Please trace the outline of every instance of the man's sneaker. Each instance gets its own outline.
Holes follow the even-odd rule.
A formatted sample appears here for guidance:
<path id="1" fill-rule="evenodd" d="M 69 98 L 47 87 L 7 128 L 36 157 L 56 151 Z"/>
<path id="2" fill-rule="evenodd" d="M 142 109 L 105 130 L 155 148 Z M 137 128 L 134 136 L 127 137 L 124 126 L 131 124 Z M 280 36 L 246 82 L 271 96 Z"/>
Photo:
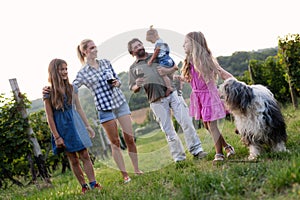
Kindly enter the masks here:
<path id="1" fill-rule="evenodd" d="M 131 180 L 132 179 L 128 176 L 124 178 L 124 182 L 125 184 L 130 182 Z"/>
<path id="2" fill-rule="evenodd" d="M 88 192 L 89 188 L 87 184 L 84 184 L 82 187 L 82 194 L 85 194 L 86 192 L 87 190 Z"/>
<path id="3" fill-rule="evenodd" d="M 204 151 L 200 151 L 198 154 L 194 155 L 194 159 L 201 159 L 207 156 L 208 153 Z"/>

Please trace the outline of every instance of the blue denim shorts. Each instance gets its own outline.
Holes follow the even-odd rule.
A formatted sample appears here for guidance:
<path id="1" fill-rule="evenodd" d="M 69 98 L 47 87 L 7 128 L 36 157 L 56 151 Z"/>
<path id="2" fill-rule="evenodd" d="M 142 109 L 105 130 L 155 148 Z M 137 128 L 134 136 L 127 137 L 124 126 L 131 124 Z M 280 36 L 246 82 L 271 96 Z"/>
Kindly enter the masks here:
<path id="1" fill-rule="evenodd" d="M 106 111 L 102 111 L 102 110 L 98 112 L 98 116 L 101 124 L 102 123 L 103 123 L 120 117 L 126 115 L 131 114 L 130 108 L 129 107 L 127 103 L 128 102 L 124 102 L 120 107 L 115 109 Z"/>

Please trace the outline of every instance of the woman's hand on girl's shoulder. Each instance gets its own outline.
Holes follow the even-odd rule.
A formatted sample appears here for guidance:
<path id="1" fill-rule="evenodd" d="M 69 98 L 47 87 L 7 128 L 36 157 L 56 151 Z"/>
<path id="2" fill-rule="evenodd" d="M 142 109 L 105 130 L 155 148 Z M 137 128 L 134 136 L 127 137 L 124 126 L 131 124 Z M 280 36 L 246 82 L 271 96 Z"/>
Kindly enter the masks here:
<path id="1" fill-rule="evenodd" d="M 45 94 L 49 94 L 51 90 L 50 86 L 44 86 L 42 90 L 42 94 L 45 95 Z"/>

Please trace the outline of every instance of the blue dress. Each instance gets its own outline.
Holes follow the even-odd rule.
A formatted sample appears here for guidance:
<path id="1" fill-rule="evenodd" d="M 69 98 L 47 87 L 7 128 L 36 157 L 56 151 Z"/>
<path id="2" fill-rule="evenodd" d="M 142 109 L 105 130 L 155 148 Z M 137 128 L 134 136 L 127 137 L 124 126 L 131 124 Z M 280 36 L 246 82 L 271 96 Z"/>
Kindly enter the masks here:
<path id="1" fill-rule="evenodd" d="M 66 146 L 65 151 L 70 152 L 76 152 L 92 146 L 92 143 L 88 132 L 85 127 L 84 123 L 79 114 L 76 110 L 74 106 L 67 104 L 67 96 L 64 99 L 64 112 L 62 109 L 58 110 L 52 107 L 54 120 L 59 135 L 63 138 L 65 146 Z M 52 133 L 51 140 L 53 152 L 56 155 L 62 151 L 56 147 L 54 138 Z M 78 93 L 78 88 L 74 87 L 74 93 Z M 49 94 L 45 95 L 44 94 L 44 98 L 50 98 Z"/>

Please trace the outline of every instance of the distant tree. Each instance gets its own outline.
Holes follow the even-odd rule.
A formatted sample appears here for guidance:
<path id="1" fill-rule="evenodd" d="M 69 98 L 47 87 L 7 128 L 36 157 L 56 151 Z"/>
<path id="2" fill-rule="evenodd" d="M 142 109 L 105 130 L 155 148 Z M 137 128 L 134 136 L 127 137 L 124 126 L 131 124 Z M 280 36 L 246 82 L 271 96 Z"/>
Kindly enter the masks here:
<path id="1" fill-rule="evenodd" d="M 277 56 L 269 56 L 265 61 L 251 60 L 250 59 L 249 66 L 249 72 L 251 79 L 250 85 L 251 84 L 261 84 L 265 86 L 272 91 L 272 92 L 277 100 L 281 102 L 285 102 L 290 101 L 290 99 L 288 93 L 288 84 L 286 80 L 285 79 L 285 72 L 282 66 L 278 61 Z"/>
<path id="2" fill-rule="evenodd" d="M 263 84 L 264 86 L 264 79 L 265 77 L 263 73 L 264 69 L 264 61 L 254 60 L 250 60 L 249 63 L 248 68 L 250 76 L 250 84 Z"/>
<path id="3" fill-rule="evenodd" d="M 286 71 L 286 77 L 289 84 L 290 94 L 291 92 L 291 97 L 294 108 L 298 108 L 298 103 L 297 96 L 299 96 L 300 88 L 300 34 L 289 34 L 285 36 L 281 38 L 280 37 L 278 43 L 279 49 L 279 53 L 280 63 L 285 67 Z"/>
<path id="4" fill-rule="evenodd" d="M 266 82 L 265 83 L 269 89 L 273 92 L 274 95 L 277 100 L 283 103 L 291 102 L 291 99 L 289 95 L 288 83 L 285 78 L 285 71 L 283 67 L 278 61 L 278 57 L 276 56 L 269 56 L 265 61 L 265 66 L 266 72 L 264 73 L 266 78 Z"/>
<path id="5" fill-rule="evenodd" d="M 275 56 L 277 53 L 277 48 L 266 48 L 268 49 L 263 49 L 256 51 L 248 51 L 250 52 L 242 51 L 238 51 L 234 53 L 230 56 L 221 56 L 217 57 L 217 59 L 220 65 L 235 76 L 243 76 L 246 70 L 247 72 L 250 59 L 251 60 L 258 60 L 263 61 L 269 56 Z"/>
<path id="6" fill-rule="evenodd" d="M 149 104 L 146 94 L 143 89 L 140 92 L 136 93 L 132 93 L 128 101 L 130 109 L 131 110 L 133 111 L 136 110 L 147 107 L 149 107 Z"/>

